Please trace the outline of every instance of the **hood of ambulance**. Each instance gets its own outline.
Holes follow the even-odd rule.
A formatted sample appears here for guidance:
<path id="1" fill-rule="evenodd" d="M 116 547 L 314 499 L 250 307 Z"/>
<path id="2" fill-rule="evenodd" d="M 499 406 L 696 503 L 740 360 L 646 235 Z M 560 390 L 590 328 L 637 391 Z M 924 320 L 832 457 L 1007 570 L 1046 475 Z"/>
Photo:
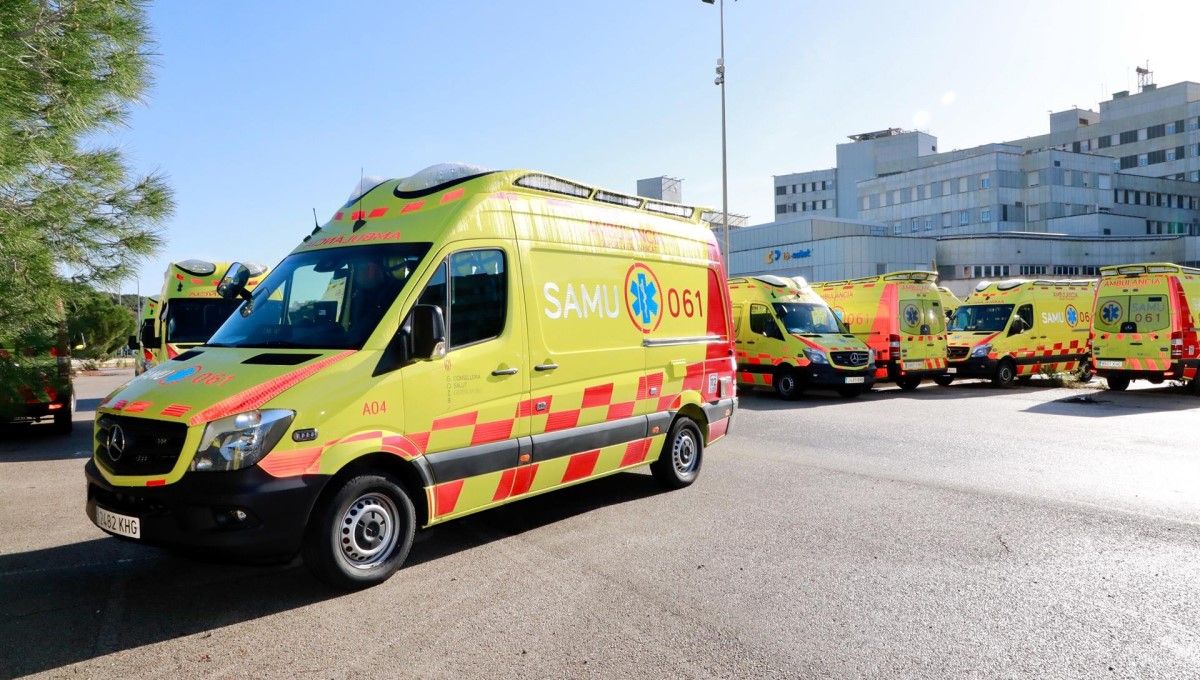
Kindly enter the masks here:
<path id="1" fill-rule="evenodd" d="M 955 331 L 946 333 L 948 347 L 966 347 L 972 349 L 982 344 L 986 344 L 999 336 L 999 331 Z"/>
<path id="2" fill-rule="evenodd" d="M 834 333 L 806 335 L 794 334 L 790 336 L 798 342 L 797 355 L 803 357 L 803 348 L 809 348 L 824 352 L 832 363 L 832 353 L 847 351 L 868 351 L 868 346 L 857 337 Z M 852 367 L 839 364 L 833 364 L 841 368 L 852 370 L 866 369 L 868 365 Z"/>
<path id="3" fill-rule="evenodd" d="M 317 375 L 325 376 L 359 362 L 355 356 L 372 352 L 341 350 L 303 350 L 264 348 L 222 348 L 200 347 L 185 361 L 169 360 L 138 376 L 108 396 L 98 408 L 98 413 L 145 417 L 196 426 L 224 417 L 259 408 L 285 408 L 297 411 L 297 423 L 301 422 L 301 413 L 312 399 L 311 394 L 299 399 L 298 392 Z"/>

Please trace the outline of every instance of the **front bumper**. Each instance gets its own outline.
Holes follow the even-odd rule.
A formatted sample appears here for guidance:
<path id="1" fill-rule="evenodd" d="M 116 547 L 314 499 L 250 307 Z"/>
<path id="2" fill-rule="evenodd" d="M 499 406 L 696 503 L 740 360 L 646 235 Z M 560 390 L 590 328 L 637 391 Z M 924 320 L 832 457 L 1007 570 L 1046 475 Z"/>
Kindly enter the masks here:
<path id="1" fill-rule="evenodd" d="M 95 524 L 97 506 L 118 514 L 137 517 L 141 524 L 141 538 L 131 540 L 152 545 L 215 552 L 234 556 L 256 558 L 288 557 L 298 553 L 311 510 L 329 476 L 315 475 L 276 479 L 256 466 L 232 472 L 189 473 L 176 483 L 158 487 L 128 487 L 111 485 L 101 474 L 92 459 L 84 466 L 87 483 L 87 516 Z M 235 510 L 244 511 L 246 518 L 240 521 L 234 519 Z"/>
<path id="2" fill-rule="evenodd" d="M 856 370 L 843 369 L 827 364 L 810 364 L 797 370 L 802 384 L 807 387 L 839 388 L 845 386 L 861 386 L 865 389 L 871 387 L 875 382 L 874 370 L 870 366 Z M 862 382 L 849 382 L 848 379 L 863 378 Z"/>
<path id="3" fill-rule="evenodd" d="M 986 357 L 978 357 L 959 361 L 950 361 L 946 372 L 956 377 L 969 378 L 990 379 L 995 376 L 999 360 Z"/>

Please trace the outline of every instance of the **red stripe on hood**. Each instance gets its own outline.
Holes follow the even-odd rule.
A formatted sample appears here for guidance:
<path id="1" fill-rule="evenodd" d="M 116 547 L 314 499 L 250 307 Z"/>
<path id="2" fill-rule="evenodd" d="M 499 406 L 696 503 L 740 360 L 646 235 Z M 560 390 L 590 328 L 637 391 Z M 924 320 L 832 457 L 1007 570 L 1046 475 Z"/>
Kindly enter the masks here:
<path id="1" fill-rule="evenodd" d="M 202 411 L 190 419 L 189 425 L 194 426 L 223 417 L 255 409 L 274 398 L 296 384 L 335 363 L 353 354 L 355 350 L 347 350 L 279 376 L 227 398 Z"/>

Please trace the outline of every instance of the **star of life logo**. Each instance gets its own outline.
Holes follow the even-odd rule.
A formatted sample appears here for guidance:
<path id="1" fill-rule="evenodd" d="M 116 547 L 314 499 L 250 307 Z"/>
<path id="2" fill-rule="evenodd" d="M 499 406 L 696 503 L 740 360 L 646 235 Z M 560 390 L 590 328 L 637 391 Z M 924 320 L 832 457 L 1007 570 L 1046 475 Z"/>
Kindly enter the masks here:
<path id="1" fill-rule="evenodd" d="M 639 262 L 631 266 L 627 272 L 624 287 L 627 312 L 634 325 L 642 332 L 648 334 L 657 328 L 662 318 L 662 289 L 656 274 L 646 265 Z"/>

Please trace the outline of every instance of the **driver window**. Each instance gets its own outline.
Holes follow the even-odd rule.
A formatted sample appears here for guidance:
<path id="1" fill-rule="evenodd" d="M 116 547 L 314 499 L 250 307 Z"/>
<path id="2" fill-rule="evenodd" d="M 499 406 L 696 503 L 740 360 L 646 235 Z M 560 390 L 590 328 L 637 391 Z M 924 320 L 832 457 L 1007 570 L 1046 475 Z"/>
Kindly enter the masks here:
<path id="1" fill-rule="evenodd" d="M 507 277 L 503 251 L 495 249 L 455 252 L 440 264 L 418 299 L 417 304 L 433 305 L 442 309 L 446 321 L 449 349 L 479 342 L 499 336 L 504 328 L 508 310 L 507 295 Z"/>
<path id="2" fill-rule="evenodd" d="M 1020 325 L 1014 323 L 1014 329 L 1020 328 L 1022 332 L 1032 329 L 1033 325 L 1033 312 L 1032 305 L 1023 305 L 1017 309 L 1015 316 L 1024 323 Z"/>
<path id="3" fill-rule="evenodd" d="M 750 307 L 750 324 L 751 332 L 764 336 L 782 340 L 783 337 L 776 324 L 772 313 L 766 305 L 755 304 Z"/>

